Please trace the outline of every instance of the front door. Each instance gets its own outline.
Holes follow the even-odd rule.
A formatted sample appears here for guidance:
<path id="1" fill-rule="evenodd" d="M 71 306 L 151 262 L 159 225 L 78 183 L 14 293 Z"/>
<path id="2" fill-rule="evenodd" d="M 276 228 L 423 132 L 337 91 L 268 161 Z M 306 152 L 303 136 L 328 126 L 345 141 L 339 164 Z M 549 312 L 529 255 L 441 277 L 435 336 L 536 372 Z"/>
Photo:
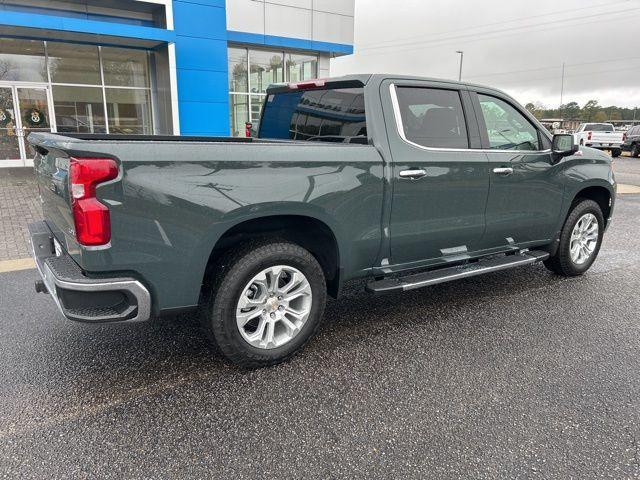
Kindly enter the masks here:
<path id="1" fill-rule="evenodd" d="M 46 132 L 52 132 L 52 119 L 48 87 L 8 85 L 9 86 L 0 86 L 0 166 L 27 166 L 32 164 L 32 155 L 25 140 L 30 133 L 39 131 Z"/>
<path id="2" fill-rule="evenodd" d="M 548 137 L 517 107 L 506 98 L 500 98 L 494 94 L 478 92 L 472 95 L 478 114 L 481 132 L 489 160 L 490 188 L 486 214 L 486 233 L 482 241 L 484 248 L 517 247 L 521 248 L 551 240 L 557 228 L 562 204 L 564 185 L 563 176 L 558 173 L 562 166 L 553 163 Z"/>
<path id="3" fill-rule="evenodd" d="M 480 149 L 477 125 L 466 91 L 461 91 L 446 84 L 428 83 L 423 87 L 416 84 L 390 86 L 396 123 L 389 137 L 393 154 L 393 194 L 390 223 L 391 263 L 398 267 L 416 267 L 449 260 L 458 260 L 477 250 L 485 228 L 485 210 L 489 185 L 488 163 L 485 153 Z"/>

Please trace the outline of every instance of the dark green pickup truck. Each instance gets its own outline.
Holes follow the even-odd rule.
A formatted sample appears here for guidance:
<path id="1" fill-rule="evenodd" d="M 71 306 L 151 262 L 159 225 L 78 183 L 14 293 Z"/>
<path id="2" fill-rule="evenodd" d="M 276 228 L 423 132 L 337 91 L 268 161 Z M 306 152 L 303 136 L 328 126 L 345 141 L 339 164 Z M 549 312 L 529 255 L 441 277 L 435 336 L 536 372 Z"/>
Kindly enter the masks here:
<path id="1" fill-rule="evenodd" d="M 275 364 L 292 355 L 312 336 L 320 324 L 327 294 L 338 297 L 344 281 L 368 277 L 367 290 L 375 294 L 412 289 L 542 261 L 554 273 L 571 276 L 583 274 L 594 262 L 613 211 L 616 188 L 609 157 L 594 149 L 577 147 L 569 134 L 550 137 L 546 130 L 508 95 L 490 88 L 445 81 L 385 75 L 362 75 L 273 86 L 268 91 L 256 139 L 30 134 L 45 219 L 30 226 L 34 255 L 42 280 L 36 281 L 36 290 L 50 293 L 66 318 L 86 322 L 138 321 L 192 309 L 200 311 L 206 331 L 224 354 L 234 362 L 251 367 Z"/>

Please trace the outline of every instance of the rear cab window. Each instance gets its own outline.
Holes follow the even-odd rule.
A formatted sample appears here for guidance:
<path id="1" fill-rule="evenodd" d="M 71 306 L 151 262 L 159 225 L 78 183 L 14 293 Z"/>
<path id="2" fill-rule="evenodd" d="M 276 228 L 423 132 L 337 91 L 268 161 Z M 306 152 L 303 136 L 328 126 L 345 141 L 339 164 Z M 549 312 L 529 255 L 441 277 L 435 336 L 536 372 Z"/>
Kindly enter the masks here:
<path id="1" fill-rule="evenodd" d="M 613 125 L 609 124 L 586 124 L 584 130 L 584 131 L 603 132 L 612 132 L 615 130 L 614 129 Z"/>
<path id="2" fill-rule="evenodd" d="M 308 90 L 295 90 L 269 94 L 266 99 L 258 137 L 263 138 L 340 143 L 368 144 L 364 91 L 364 87 L 357 88 L 327 88 Z"/>

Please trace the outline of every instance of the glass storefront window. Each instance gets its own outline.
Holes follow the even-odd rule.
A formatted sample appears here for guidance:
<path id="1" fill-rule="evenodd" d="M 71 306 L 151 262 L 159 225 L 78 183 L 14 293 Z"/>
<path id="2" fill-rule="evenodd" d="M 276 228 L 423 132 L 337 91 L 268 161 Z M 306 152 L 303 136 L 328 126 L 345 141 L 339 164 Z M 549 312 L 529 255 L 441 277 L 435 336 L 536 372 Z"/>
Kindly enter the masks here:
<path id="1" fill-rule="evenodd" d="M 318 57 L 309 55 L 287 54 L 287 64 L 288 82 L 297 82 L 317 78 L 317 69 Z"/>
<path id="2" fill-rule="evenodd" d="M 284 82 L 283 51 L 272 51 L 252 50 L 249 57 L 250 63 L 250 68 L 249 87 L 250 93 L 265 93 L 267 87 L 271 84 L 280 82 Z"/>
<path id="3" fill-rule="evenodd" d="M 258 95 L 252 95 L 251 98 L 250 121 L 253 123 L 259 122 L 262 110 L 264 100 L 265 100 L 266 96 L 262 95 L 256 96 Z"/>
<path id="4" fill-rule="evenodd" d="M 107 112 L 109 128 L 109 132 L 113 134 L 152 134 L 153 132 L 151 117 L 151 105 L 149 91 L 138 89 L 129 89 L 107 88 L 106 93 Z"/>
<path id="5" fill-rule="evenodd" d="M 60 86 L 54 85 L 52 89 L 55 115 L 58 132 L 74 133 L 106 133 L 106 125 L 104 113 L 104 107 L 101 87 L 88 87 Z"/>
<path id="6" fill-rule="evenodd" d="M 149 80 L 148 75 L 149 69 L 147 52 L 142 50 L 108 47 L 103 47 L 101 51 L 102 55 L 104 78 L 105 85 L 118 86 L 138 87 L 145 88 L 149 87 Z"/>
<path id="7" fill-rule="evenodd" d="M 40 41 L 5 38 L 0 38 L 0 81 L 47 82 L 47 76 L 44 46 L 44 42 Z"/>
<path id="8" fill-rule="evenodd" d="M 249 95 L 238 95 L 230 94 L 230 131 L 232 136 L 245 136 L 245 125 L 249 120 Z"/>
<path id="9" fill-rule="evenodd" d="M 96 46 L 74 44 L 54 42 L 47 42 L 47 50 L 51 80 L 54 83 L 81 84 L 90 84 L 97 85 L 101 84 L 98 50 Z"/>
<path id="10" fill-rule="evenodd" d="M 228 58 L 229 92 L 248 92 L 247 61 L 247 50 L 238 48 L 228 48 Z"/>

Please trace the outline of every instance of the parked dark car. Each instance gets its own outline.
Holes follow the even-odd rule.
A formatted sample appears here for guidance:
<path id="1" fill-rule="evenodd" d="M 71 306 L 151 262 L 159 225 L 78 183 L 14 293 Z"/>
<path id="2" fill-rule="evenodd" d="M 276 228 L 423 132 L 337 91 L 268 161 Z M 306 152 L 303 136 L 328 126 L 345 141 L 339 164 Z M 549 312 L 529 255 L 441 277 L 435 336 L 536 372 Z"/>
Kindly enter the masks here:
<path id="1" fill-rule="evenodd" d="M 630 152 L 631 156 L 636 158 L 640 157 L 640 124 L 629 129 L 625 134 L 624 141 L 621 147 L 623 151 L 626 151 Z"/>
<path id="2" fill-rule="evenodd" d="M 550 136 L 538 121 L 510 97 L 496 89 L 447 81 L 387 75 L 362 75 L 292 84 L 280 84 L 268 88 L 257 138 L 217 138 L 31 134 L 29 140 L 37 153 L 34 161 L 46 221 L 30 225 L 34 256 L 42 279 L 36 289 L 49 292 L 66 318 L 86 322 L 137 321 L 179 312 L 200 311 L 205 331 L 227 357 L 242 366 L 257 367 L 282 362 L 301 348 L 319 328 L 327 295 L 338 297 L 346 280 L 368 278 L 367 290 L 374 294 L 407 290 L 539 262 L 561 276 L 583 275 L 594 262 L 613 211 L 616 187 L 609 157 L 601 151 L 577 145 L 571 135 Z"/>

